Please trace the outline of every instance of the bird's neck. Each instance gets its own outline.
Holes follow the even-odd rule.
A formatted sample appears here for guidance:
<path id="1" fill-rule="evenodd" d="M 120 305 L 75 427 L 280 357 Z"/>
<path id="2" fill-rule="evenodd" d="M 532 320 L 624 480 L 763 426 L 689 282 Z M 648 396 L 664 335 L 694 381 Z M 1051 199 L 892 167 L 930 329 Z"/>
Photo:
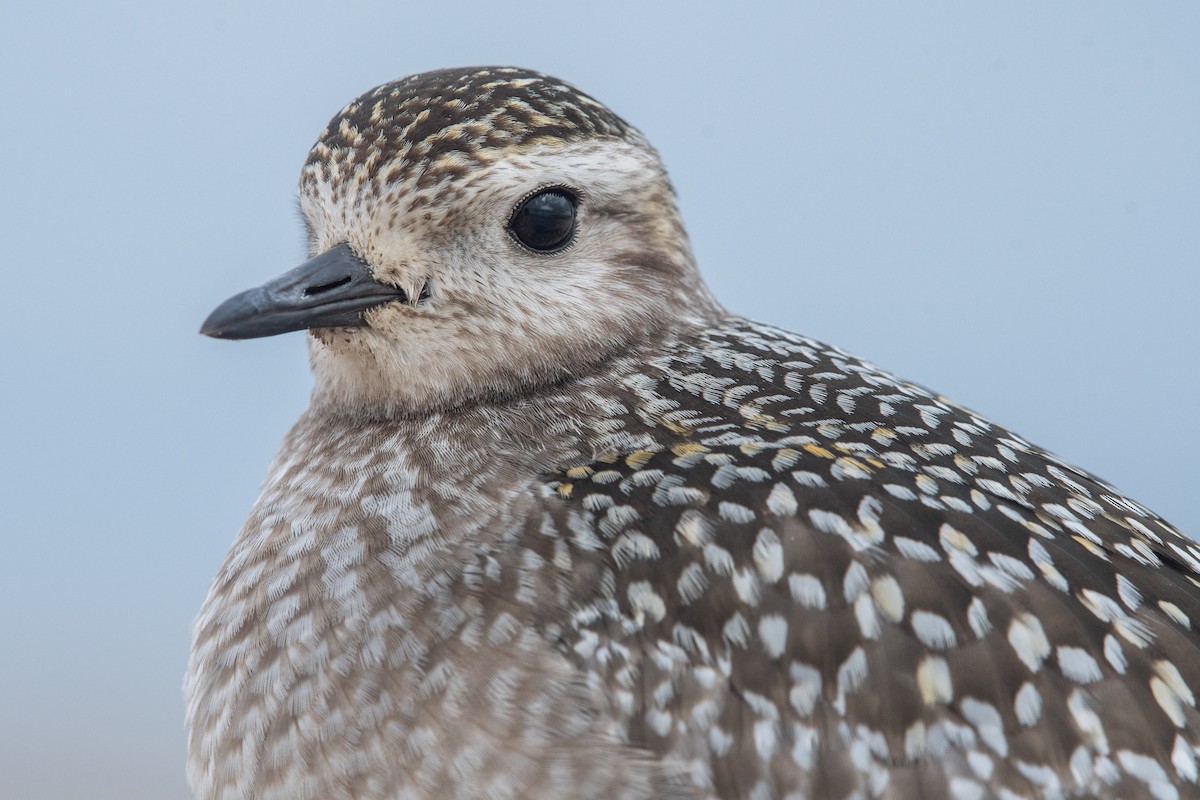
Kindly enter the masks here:
<path id="1" fill-rule="evenodd" d="M 540 398 L 559 395 L 573 385 L 585 386 L 615 375 L 614 362 L 635 362 L 639 355 L 660 351 L 682 337 L 715 323 L 724 313 L 709 297 L 703 283 L 698 280 L 679 286 L 676 294 L 641 303 L 635 316 L 611 320 L 558 318 L 521 334 L 519 320 L 501 317 L 468 330 L 452 319 L 437 319 L 400 337 L 367 327 L 350 331 L 320 329 L 309 335 L 310 360 L 314 373 L 313 411 L 329 417 L 381 420 L 489 413 L 499 419 L 512 406 L 536 404 Z"/>
<path id="2" fill-rule="evenodd" d="M 638 387 L 630 384 L 629 375 L 648 376 L 654 368 L 636 353 L 605 365 L 590 375 L 543 388 L 527 396 L 422 413 L 371 415 L 317 402 L 290 430 L 267 476 L 262 494 L 234 545 L 247 559 L 286 558 L 289 553 L 322 550 L 324 559 L 344 551 L 326 546 L 348 529 L 373 546 L 410 553 L 396 579 L 423 582 L 486 544 L 479 539 L 498 530 L 497 516 L 508 512 L 514 499 L 544 490 L 544 474 L 575 463 L 588 463 L 603 452 L 627 452 L 653 445 L 647 427 L 612 424 L 639 404 Z"/>

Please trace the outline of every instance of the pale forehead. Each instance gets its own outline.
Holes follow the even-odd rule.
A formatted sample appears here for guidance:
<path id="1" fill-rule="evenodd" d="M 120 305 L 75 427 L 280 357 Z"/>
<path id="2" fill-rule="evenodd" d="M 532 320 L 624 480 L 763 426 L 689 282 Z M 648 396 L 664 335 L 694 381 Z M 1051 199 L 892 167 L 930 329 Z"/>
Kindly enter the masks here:
<path id="1" fill-rule="evenodd" d="M 568 143 L 603 139 L 645 143 L 638 132 L 604 106 L 569 84 L 536 72 L 514 68 L 485 67 L 421 73 L 377 87 L 351 102 L 332 119 L 309 154 L 302 176 L 302 188 L 308 190 L 319 183 L 408 183 L 422 189 L 462 178 L 474 167 L 493 162 L 503 155 L 545 143 Z"/>

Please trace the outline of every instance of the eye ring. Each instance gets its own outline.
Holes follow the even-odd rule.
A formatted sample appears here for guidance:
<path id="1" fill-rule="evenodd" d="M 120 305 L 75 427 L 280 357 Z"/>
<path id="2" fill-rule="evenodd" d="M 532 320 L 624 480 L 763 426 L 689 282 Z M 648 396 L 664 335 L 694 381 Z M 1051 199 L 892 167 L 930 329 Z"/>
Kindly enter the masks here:
<path id="1" fill-rule="evenodd" d="M 515 205 L 506 227 L 509 233 L 519 244 L 539 254 L 551 254 L 560 252 L 572 244 L 576 234 L 579 197 L 575 191 L 563 186 L 550 186 L 539 188 L 528 194 Z"/>

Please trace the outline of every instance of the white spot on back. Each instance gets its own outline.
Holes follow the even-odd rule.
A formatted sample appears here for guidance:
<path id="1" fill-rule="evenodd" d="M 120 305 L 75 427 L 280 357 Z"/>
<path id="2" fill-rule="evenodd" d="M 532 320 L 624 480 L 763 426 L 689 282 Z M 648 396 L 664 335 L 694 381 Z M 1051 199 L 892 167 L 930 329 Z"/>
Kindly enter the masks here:
<path id="1" fill-rule="evenodd" d="M 863 637 L 869 639 L 877 639 L 880 634 L 880 625 L 874 601 L 871 594 L 863 593 L 854 602 L 854 613 Z"/>
<path id="2" fill-rule="evenodd" d="M 729 551 L 715 544 L 709 544 L 704 547 L 704 553 L 705 561 L 709 569 L 718 575 L 729 575 L 733 572 L 734 561 Z"/>
<path id="3" fill-rule="evenodd" d="M 1180 777 L 1189 782 L 1196 783 L 1199 777 L 1194 748 L 1178 733 L 1175 738 L 1172 753 L 1172 763 Z"/>
<path id="4" fill-rule="evenodd" d="M 1042 707 L 1041 695 L 1035 686 L 1030 682 L 1025 682 L 1017 692 L 1014 702 L 1014 712 L 1019 722 L 1026 727 L 1032 726 L 1040 719 Z"/>
<path id="5" fill-rule="evenodd" d="M 790 517 L 795 515 L 798 509 L 798 504 L 794 494 L 790 487 L 783 483 L 777 483 L 768 496 L 766 503 L 768 509 L 772 514 L 782 517 Z"/>
<path id="6" fill-rule="evenodd" d="M 1154 668 L 1159 677 L 1179 696 L 1182 702 L 1195 708 L 1195 697 L 1176 666 L 1171 661 L 1164 659 L 1154 661 Z"/>
<path id="7" fill-rule="evenodd" d="M 732 582 L 738 598 L 744 603 L 750 606 L 757 606 L 760 598 L 760 585 L 757 572 L 748 567 L 744 567 L 735 571 L 732 576 Z"/>
<path id="8" fill-rule="evenodd" d="M 992 630 L 992 626 L 985 606 L 981 598 L 975 596 L 972 600 L 968 608 L 968 624 L 977 637 L 982 638 Z"/>
<path id="9" fill-rule="evenodd" d="M 1182 705 L 1181 696 L 1165 681 L 1161 677 L 1156 675 L 1150 679 L 1149 683 L 1151 691 L 1157 703 L 1167 715 L 1175 726 L 1181 728 L 1185 726 L 1186 718 Z"/>
<path id="10" fill-rule="evenodd" d="M 776 749 L 778 743 L 777 728 L 778 722 L 774 719 L 763 719 L 755 723 L 753 731 L 756 749 L 760 758 L 765 760 L 770 759 Z"/>
<path id="11" fill-rule="evenodd" d="M 822 532 L 844 536 L 852 535 L 853 531 L 848 521 L 839 514 L 818 509 L 809 510 L 809 519 L 817 529 Z"/>
<path id="12" fill-rule="evenodd" d="M 1050 654 L 1051 648 L 1040 622 L 1031 614 L 1026 612 L 1019 615 L 1011 621 L 1008 632 L 1008 640 L 1020 660 L 1033 672 L 1039 671 L 1045 659 Z"/>
<path id="13" fill-rule="evenodd" d="M 977 782 L 973 780 L 959 776 L 952 778 L 949 782 L 950 797 L 954 800 L 981 800 L 984 796 L 984 788 Z"/>
<path id="14" fill-rule="evenodd" d="M 769 528 L 763 528 L 758 535 L 752 553 L 754 561 L 762 579 L 768 583 L 774 583 L 780 579 L 784 572 L 784 557 L 782 545 L 777 534 Z"/>
<path id="15" fill-rule="evenodd" d="M 1135 753 L 1129 750 L 1122 750 L 1117 752 L 1117 759 L 1122 768 L 1130 775 L 1146 784 L 1154 800 L 1178 800 L 1178 790 L 1169 784 L 1169 779 L 1163 766 L 1155 759 L 1146 755 Z"/>
<path id="16" fill-rule="evenodd" d="M 827 597 L 823 586 L 819 579 L 809 574 L 798 574 L 794 573 L 789 576 L 788 583 L 790 592 L 794 600 L 804 606 L 820 610 L 825 608 L 827 604 Z"/>
<path id="17" fill-rule="evenodd" d="M 1012 577 L 1021 580 L 1033 580 L 1035 576 L 1032 570 L 1024 563 L 1018 559 L 1005 554 L 992 552 L 994 553 L 989 553 L 989 558 L 996 567 Z"/>
<path id="18" fill-rule="evenodd" d="M 967 698 L 962 701 L 960 708 L 964 719 L 975 727 L 980 739 L 1002 758 L 1008 755 L 1008 744 L 1003 728 L 1003 721 L 999 712 L 992 704 L 980 701 L 973 698 Z"/>
<path id="19" fill-rule="evenodd" d="M 1158 604 L 1161 610 L 1174 620 L 1178 624 L 1186 628 L 1191 628 L 1191 623 L 1189 618 L 1185 612 L 1177 605 L 1169 601 L 1161 600 Z"/>
<path id="20" fill-rule="evenodd" d="M 744 648 L 748 642 L 749 629 L 744 617 L 740 612 L 735 612 L 726 623 L 723 627 L 722 632 L 723 638 L 728 642 L 736 646 Z"/>
<path id="21" fill-rule="evenodd" d="M 646 719 L 647 727 L 660 737 L 666 737 L 670 731 L 672 723 L 672 716 L 670 712 L 665 711 L 658 709 L 650 709 L 646 714 Z"/>
<path id="22" fill-rule="evenodd" d="M 681 573 L 677 585 L 677 590 L 681 600 L 687 605 L 702 596 L 708 584 L 708 580 L 703 568 L 697 563 L 691 563 Z"/>
<path id="23" fill-rule="evenodd" d="M 848 568 L 843 580 L 844 597 L 847 603 L 851 603 L 866 590 L 870 582 L 869 575 L 861 563 L 854 561 Z"/>
<path id="24" fill-rule="evenodd" d="M 942 560 L 942 556 L 932 547 L 925 543 L 904 536 L 893 536 L 892 541 L 900 554 L 909 559 L 925 562 L 937 562 Z"/>
<path id="25" fill-rule="evenodd" d="M 1137 609 L 1140 605 L 1142 601 L 1142 596 L 1140 592 L 1132 582 L 1124 575 L 1118 574 L 1116 579 L 1117 583 L 1118 595 L 1127 608 L 1132 611 Z"/>
<path id="26" fill-rule="evenodd" d="M 723 519 L 736 524 L 747 524 L 753 522 L 756 518 L 755 513 L 749 508 L 743 505 L 727 501 L 721 501 L 718 506 L 718 513 Z"/>
<path id="27" fill-rule="evenodd" d="M 898 623 L 903 619 L 905 606 L 903 594 L 899 584 L 893 576 L 884 576 L 872 582 L 871 591 L 871 596 L 880 614 L 892 622 Z"/>
<path id="28" fill-rule="evenodd" d="M 1081 648 L 1070 646 L 1058 646 L 1057 651 L 1057 658 L 1060 669 L 1063 675 L 1079 683 L 1090 683 L 1098 680 L 1103 676 L 1099 665 L 1089 653 Z"/>
<path id="29" fill-rule="evenodd" d="M 1104 641 L 1104 650 L 1106 659 L 1111 666 L 1120 674 L 1125 674 L 1127 667 L 1127 661 L 1122 647 L 1119 641 L 1111 634 L 1106 634 Z"/>
<path id="30" fill-rule="evenodd" d="M 811 666 L 797 662 L 793 662 L 790 667 L 790 676 L 793 684 L 789 694 L 789 702 L 801 716 L 807 716 L 812 710 L 821 694 L 823 681 L 820 672 Z"/>
<path id="31" fill-rule="evenodd" d="M 838 669 L 838 683 L 839 691 L 849 693 L 857 689 L 866 677 L 868 667 L 865 653 L 861 647 L 856 647 Z"/>
<path id="32" fill-rule="evenodd" d="M 909 619 L 916 637 L 927 647 L 938 650 L 942 650 L 954 647 L 957 643 L 957 637 L 953 627 L 945 617 L 932 612 L 921 610 L 914 610 Z"/>
<path id="33" fill-rule="evenodd" d="M 994 760 L 981 751 L 973 750 L 967 754 L 967 761 L 973 772 L 983 781 L 990 781 L 994 770 Z"/>
<path id="34" fill-rule="evenodd" d="M 764 649 L 770 658 L 778 658 L 785 650 L 787 641 L 788 623 L 782 616 L 774 614 L 764 616 L 759 623 L 759 636 L 763 643 Z"/>
<path id="35" fill-rule="evenodd" d="M 916 673 L 918 686 L 924 701 L 927 705 L 933 705 L 939 703 L 949 703 L 953 697 L 953 686 L 948 665 L 944 658 L 933 656 L 927 656 L 919 665 Z"/>
<path id="36" fill-rule="evenodd" d="M 627 593 L 628 601 L 637 615 L 649 615 L 655 622 L 660 621 L 665 617 L 666 609 L 664 601 L 654 590 L 649 581 L 639 581 L 630 584 Z"/>
<path id="37" fill-rule="evenodd" d="M 1059 798 L 1063 797 L 1061 782 L 1054 770 L 1047 766 L 1038 764 L 1033 764 L 1018 760 L 1014 763 L 1018 771 L 1030 782 L 1042 788 L 1042 796 L 1049 798 Z"/>
<path id="38" fill-rule="evenodd" d="M 820 742 L 819 735 L 816 729 L 812 727 L 797 724 L 792 726 L 794 744 L 791 754 L 792 758 L 802 769 L 809 770 L 814 766 L 814 755 Z"/>
<path id="39" fill-rule="evenodd" d="M 1080 689 L 1076 689 L 1069 697 L 1067 703 L 1068 709 L 1090 748 L 1101 755 L 1106 755 L 1110 752 L 1106 733 L 1099 715 L 1095 712 L 1091 698 Z"/>
<path id="40" fill-rule="evenodd" d="M 904 740 L 904 751 L 907 758 L 914 761 L 923 756 L 926 752 L 928 744 L 927 728 L 923 721 L 917 721 L 906 730 Z"/>
<path id="41" fill-rule="evenodd" d="M 733 737 L 719 727 L 715 725 L 709 728 L 708 740 L 710 749 L 713 754 L 718 757 L 723 757 L 729 753 L 733 744 Z"/>

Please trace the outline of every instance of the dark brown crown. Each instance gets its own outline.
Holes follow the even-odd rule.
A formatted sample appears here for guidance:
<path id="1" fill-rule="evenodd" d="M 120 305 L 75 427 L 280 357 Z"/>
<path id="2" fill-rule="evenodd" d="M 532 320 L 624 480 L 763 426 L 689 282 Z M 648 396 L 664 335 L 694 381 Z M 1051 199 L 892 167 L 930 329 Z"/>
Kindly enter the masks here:
<path id="1" fill-rule="evenodd" d="M 499 152 L 554 141 L 568 142 L 597 138 L 630 138 L 643 141 L 635 129 L 596 100 L 567 83 L 541 73 L 513 67 L 474 67 L 439 70 L 413 75 L 376 87 L 351 102 L 330 121 L 306 160 L 303 181 L 328 180 L 335 174 L 356 174 L 363 180 L 403 181 L 416 176 L 419 186 L 431 185 L 447 177 L 460 177 L 472 166 L 491 161 Z"/>

